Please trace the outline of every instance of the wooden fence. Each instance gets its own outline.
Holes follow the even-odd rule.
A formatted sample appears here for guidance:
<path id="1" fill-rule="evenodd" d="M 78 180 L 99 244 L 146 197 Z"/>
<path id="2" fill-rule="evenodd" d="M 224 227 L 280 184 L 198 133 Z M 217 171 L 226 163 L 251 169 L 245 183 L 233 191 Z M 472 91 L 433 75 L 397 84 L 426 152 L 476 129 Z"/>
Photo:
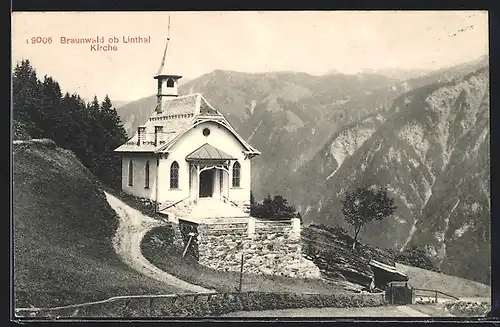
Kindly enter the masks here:
<path id="1" fill-rule="evenodd" d="M 414 303 L 416 298 L 419 297 L 433 298 L 434 303 L 438 303 L 439 295 L 444 295 L 444 296 L 455 300 L 459 300 L 459 298 L 453 295 L 434 289 L 414 288 L 410 286 L 405 282 L 391 282 L 386 292 L 386 302 L 393 304 L 409 304 Z"/>
<path id="2" fill-rule="evenodd" d="M 418 296 L 433 297 L 436 304 L 438 301 L 439 295 L 443 295 L 449 298 L 456 300 L 460 300 L 459 298 L 455 296 L 438 290 L 432 289 L 413 288 L 414 292 L 415 290 L 414 296 L 416 297 Z M 417 294 L 417 292 L 419 293 L 421 294 Z M 424 294 L 421 293 L 424 292 Z M 431 296 L 428 295 L 431 294 Z"/>

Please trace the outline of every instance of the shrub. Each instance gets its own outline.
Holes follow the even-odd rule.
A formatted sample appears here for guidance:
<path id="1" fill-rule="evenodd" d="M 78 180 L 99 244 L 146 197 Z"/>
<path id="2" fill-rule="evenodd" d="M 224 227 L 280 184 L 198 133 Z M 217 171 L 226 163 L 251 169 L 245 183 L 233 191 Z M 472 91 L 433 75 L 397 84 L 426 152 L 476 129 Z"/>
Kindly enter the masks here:
<path id="1" fill-rule="evenodd" d="M 419 268 L 439 272 L 440 270 L 433 262 L 431 258 L 427 254 L 425 250 L 416 246 L 413 246 L 400 253 L 396 256 L 395 260 L 400 263 L 405 264 Z"/>
<path id="2" fill-rule="evenodd" d="M 280 195 L 275 195 L 272 199 L 270 195 L 263 199 L 262 203 L 255 203 L 253 200 L 251 201 L 250 212 L 253 217 L 274 220 L 286 219 L 298 217 L 301 218 L 301 215 L 296 210 L 294 206 L 288 205 L 287 199 Z"/>

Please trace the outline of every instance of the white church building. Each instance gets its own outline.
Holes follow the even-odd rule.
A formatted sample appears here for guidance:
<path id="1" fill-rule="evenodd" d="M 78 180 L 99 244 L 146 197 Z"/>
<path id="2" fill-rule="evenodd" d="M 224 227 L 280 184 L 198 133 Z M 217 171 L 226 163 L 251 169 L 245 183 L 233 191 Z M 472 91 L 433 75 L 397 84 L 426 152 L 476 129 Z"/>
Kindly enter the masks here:
<path id="1" fill-rule="evenodd" d="M 167 43 L 159 71 L 154 77 L 157 81 L 157 101 L 156 108 L 151 108 L 151 117 L 142 124 L 131 138 L 115 150 L 122 158 L 122 189 L 125 193 L 138 197 L 150 199 L 156 203 L 158 211 L 176 217 L 248 217 L 251 185 L 251 159 L 261 153 L 243 139 L 218 110 L 209 104 L 200 93 L 178 96 L 178 81 L 182 76 L 164 64 L 172 64 L 166 58 L 170 38 L 167 38 Z"/>

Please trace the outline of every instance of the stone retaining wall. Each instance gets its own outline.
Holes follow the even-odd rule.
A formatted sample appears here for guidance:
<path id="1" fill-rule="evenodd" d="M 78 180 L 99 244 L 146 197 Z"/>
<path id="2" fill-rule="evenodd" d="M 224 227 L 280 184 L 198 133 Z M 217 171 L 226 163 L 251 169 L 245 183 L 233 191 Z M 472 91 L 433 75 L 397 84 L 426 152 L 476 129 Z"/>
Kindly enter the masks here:
<path id="1" fill-rule="evenodd" d="M 240 271 L 243 256 L 243 271 L 248 273 L 274 275 L 303 278 L 319 278 L 321 273 L 311 260 L 303 259 L 300 238 L 300 221 L 296 219 L 285 221 L 264 221 L 250 218 L 248 219 L 229 220 L 225 223 L 219 220 L 214 223 L 207 222 L 201 223 L 179 220 L 179 226 L 185 246 L 189 240 L 189 232 L 197 235 L 193 238 L 186 254 L 192 256 L 202 265 L 215 269 L 225 271 Z"/>

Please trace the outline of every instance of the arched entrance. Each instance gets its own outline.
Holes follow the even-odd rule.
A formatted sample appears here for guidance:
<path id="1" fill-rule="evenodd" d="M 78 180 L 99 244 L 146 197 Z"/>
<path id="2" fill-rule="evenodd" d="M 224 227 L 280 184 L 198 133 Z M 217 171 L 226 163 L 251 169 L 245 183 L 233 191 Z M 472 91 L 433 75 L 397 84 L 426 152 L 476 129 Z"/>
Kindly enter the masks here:
<path id="1" fill-rule="evenodd" d="M 215 168 L 204 170 L 200 173 L 199 182 L 199 197 L 201 198 L 212 197 L 214 193 L 215 175 Z"/>

